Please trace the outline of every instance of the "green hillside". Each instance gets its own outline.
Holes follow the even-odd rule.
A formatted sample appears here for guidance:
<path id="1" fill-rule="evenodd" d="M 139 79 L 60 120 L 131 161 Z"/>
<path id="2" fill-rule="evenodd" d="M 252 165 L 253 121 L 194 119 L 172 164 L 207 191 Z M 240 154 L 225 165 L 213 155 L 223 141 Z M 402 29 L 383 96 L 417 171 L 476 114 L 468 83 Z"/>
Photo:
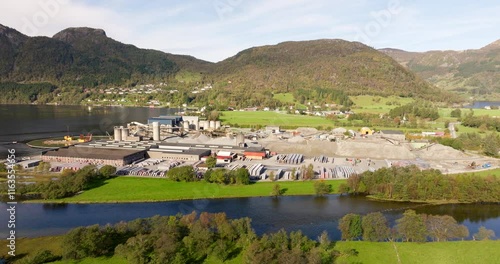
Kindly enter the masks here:
<path id="1" fill-rule="evenodd" d="M 28 37 L 10 28 L 0 26 L 0 44 L 2 56 L 0 62 L 0 81 L 29 82 L 48 82 L 65 86 L 93 87 L 101 85 L 124 85 L 148 81 L 164 81 L 175 75 L 181 68 L 193 71 L 205 71 L 211 63 L 199 60 L 192 57 L 169 54 L 160 51 L 140 49 L 132 45 L 124 44 L 107 37 L 103 30 L 88 28 L 69 28 L 58 33 L 51 38 L 45 37 Z"/>
<path id="2" fill-rule="evenodd" d="M 418 97 L 433 100 L 446 100 L 450 98 L 448 94 L 430 85 L 403 67 L 391 58 L 378 51 L 358 42 L 350 42 L 342 40 L 316 40 L 312 41 L 286 42 L 275 45 L 251 48 L 243 51 L 234 56 L 216 64 L 213 73 L 219 85 L 233 91 L 266 90 L 271 90 L 277 93 L 282 92 L 288 92 L 303 88 L 313 88 L 320 87 L 344 91 L 349 95 L 379 95 L 384 96 L 397 95 L 407 97 Z"/>
<path id="3" fill-rule="evenodd" d="M 452 51 L 432 51 L 420 53 L 418 52 L 410 52 L 394 49 L 382 49 L 381 51 L 387 54 L 418 75 L 439 87 L 445 89 L 485 98 L 491 95 L 500 96 L 500 40 L 498 40 L 478 50 Z"/>

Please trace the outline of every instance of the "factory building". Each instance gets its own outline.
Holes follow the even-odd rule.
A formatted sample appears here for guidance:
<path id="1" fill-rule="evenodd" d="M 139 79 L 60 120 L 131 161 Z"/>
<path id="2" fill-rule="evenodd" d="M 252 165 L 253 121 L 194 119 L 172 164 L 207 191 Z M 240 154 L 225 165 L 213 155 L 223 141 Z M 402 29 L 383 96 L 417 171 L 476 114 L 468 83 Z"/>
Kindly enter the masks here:
<path id="1" fill-rule="evenodd" d="M 53 150 L 42 154 L 42 161 L 47 162 L 76 163 L 74 162 L 101 165 L 123 166 L 138 160 L 144 159 L 146 156 L 146 150 L 117 149 L 111 149 L 87 147 L 73 147 L 61 148 L 57 150 Z"/>
<path id="2" fill-rule="evenodd" d="M 146 152 L 150 158 L 158 159 L 171 160 L 195 161 L 199 161 L 203 157 L 209 156 L 212 152 L 210 150 L 194 149 L 179 149 L 157 148 L 152 148 Z"/>
<path id="3" fill-rule="evenodd" d="M 161 116 L 157 117 L 153 117 L 148 119 L 148 124 L 152 124 L 153 122 L 157 122 L 161 125 L 163 125 L 173 127 L 181 127 L 182 124 L 180 123 L 183 121 L 183 117 L 181 116 Z"/>

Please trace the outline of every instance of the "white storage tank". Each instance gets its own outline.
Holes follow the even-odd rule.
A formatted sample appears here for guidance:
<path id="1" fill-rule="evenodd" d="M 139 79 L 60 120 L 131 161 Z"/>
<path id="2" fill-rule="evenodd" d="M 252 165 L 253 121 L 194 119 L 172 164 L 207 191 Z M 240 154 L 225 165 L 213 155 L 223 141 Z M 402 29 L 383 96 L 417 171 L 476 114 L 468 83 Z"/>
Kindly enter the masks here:
<path id="1" fill-rule="evenodd" d="M 121 130 L 122 134 L 121 132 L 122 141 L 123 141 L 127 140 L 129 133 L 129 129 L 125 127 L 121 127 Z"/>
<path id="2" fill-rule="evenodd" d="M 115 126 L 114 129 L 114 141 L 122 141 L 121 128 L 117 126 Z"/>
<path id="3" fill-rule="evenodd" d="M 183 121 L 183 127 L 185 131 L 189 131 L 189 122 L 187 121 Z"/>
<path id="4" fill-rule="evenodd" d="M 215 121 L 209 121 L 210 123 L 210 125 L 209 125 L 211 129 L 215 129 Z"/>
<path id="5" fill-rule="evenodd" d="M 216 130 L 220 129 L 221 125 L 221 121 L 215 121 L 215 128 Z"/>
<path id="6" fill-rule="evenodd" d="M 154 122 L 152 123 L 153 129 L 153 140 L 156 141 L 160 141 L 160 126 L 158 122 Z"/>
<path id="7" fill-rule="evenodd" d="M 210 128 L 209 125 L 209 121 L 201 121 L 202 123 L 202 127 L 203 125 L 204 130 L 206 130 Z"/>

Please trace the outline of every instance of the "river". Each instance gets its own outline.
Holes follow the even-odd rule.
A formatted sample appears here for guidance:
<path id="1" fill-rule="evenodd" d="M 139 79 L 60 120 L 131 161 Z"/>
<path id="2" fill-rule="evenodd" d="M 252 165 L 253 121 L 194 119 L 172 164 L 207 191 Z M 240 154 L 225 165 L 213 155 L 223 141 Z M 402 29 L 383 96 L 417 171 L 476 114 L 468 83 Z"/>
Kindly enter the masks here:
<path id="1" fill-rule="evenodd" d="M 19 237 L 31 237 L 63 234 L 74 227 L 91 225 L 113 223 L 158 215 L 174 215 L 178 213 L 188 214 L 194 210 L 198 212 L 225 212 L 230 218 L 251 217 L 254 230 L 259 234 L 278 231 L 281 227 L 288 231 L 300 230 L 309 237 L 316 239 L 325 229 L 329 233 L 332 239 L 340 239 L 340 234 L 337 228 L 339 218 L 349 213 L 366 214 L 372 212 L 382 212 L 392 224 L 408 208 L 414 209 L 419 213 L 442 215 L 451 215 L 461 223 L 467 226 L 472 234 L 482 225 L 500 234 L 500 206 L 496 204 L 456 205 L 429 205 L 405 203 L 375 201 L 360 197 L 330 195 L 322 198 L 310 196 L 282 197 L 276 199 L 269 197 L 243 198 L 146 203 L 102 204 L 18 204 L 16 214 L 16 232 Z M 7 223 L 8 219 L 5 213 L 8 205 L 3 203 L 0 206 L 1 217 L 0 223 Z M 8 230 L 6 224 L 1 224 L 0 229 L 0 237 L 6 237 Z"/>

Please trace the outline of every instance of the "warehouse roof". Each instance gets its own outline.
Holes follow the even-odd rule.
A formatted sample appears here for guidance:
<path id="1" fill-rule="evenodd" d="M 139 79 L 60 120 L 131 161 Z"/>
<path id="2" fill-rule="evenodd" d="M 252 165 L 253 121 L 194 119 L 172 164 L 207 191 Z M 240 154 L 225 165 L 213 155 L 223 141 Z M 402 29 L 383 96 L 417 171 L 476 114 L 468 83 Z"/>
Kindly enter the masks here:
<path id="1" fill-rule="evenodd" d="M 123 159 L 128 156 L 145 151 L 143 150 L 132 150 L 110 149 L 96 148 L 71 147 L 67 148 L 59 148 L 61 149 L 46 152 L 43 156 L 60 157 L 67 157 L 82 158 L 95 159 L 116 160 Z"/>
<path id="2" fill-rule="evenodd" d="M 154 152 L 169 153 L 173 154 L 186 155 L 205 155 L 210 154 L 210 150 L 202 149 L 159 149 L 153 148 L 148 151 Z"/>

